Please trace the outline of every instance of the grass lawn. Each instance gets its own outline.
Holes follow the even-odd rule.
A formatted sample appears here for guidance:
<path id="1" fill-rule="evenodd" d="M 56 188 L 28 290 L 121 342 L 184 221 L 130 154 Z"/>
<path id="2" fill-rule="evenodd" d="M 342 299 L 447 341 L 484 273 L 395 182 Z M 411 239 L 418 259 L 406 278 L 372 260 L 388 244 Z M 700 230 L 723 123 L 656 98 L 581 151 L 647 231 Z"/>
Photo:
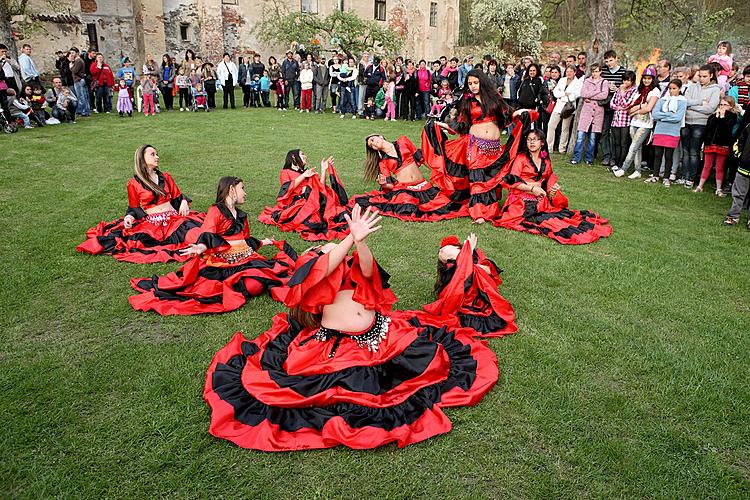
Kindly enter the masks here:
<path id="1" fill-rule="evenodd" d="M 284 307 L 265 296 L 230 314 L 193 317 L 164 317 L 131 311 L 129 278 L 174 271 L 180 264 L 136 265 L 74 252 L 88 227 L 123 214 L 126 204 L 125 182 L 133 175 L 133 151 L 144 142 L 157 147 L 163 165 L 200 211 L 212 204 L 218 178 L 230 174 L 245 178 L 252 235 L 284 238 L 300 251 L 309 245 L 298 237 L 258 223 L 257 213 L 276 198 L 279 170 L 288 149 L 301 147 L 315 164 L 331 153 L 350 196 L 372 187 L 362 180 L 365 134 L 379 131 L 391 139 L 406 133 L 418 144 L 420 125 L 243 109 L 198 115 L 175 112 L 151 118 L 120 119 L 116 114 L 0 137 L 2 156 L 0 243 L 4 285 L 0 291 L 0 394 L 0 497 L 50 497 L 235 497 L 302 498 L 319 497 L 378 498 L 577 497 L 750 497 L 750 287 L 747 269 L 750 234 L 744 228 L 719 225 L 730 203 L 711 194 L 696 195 L 679 186 L 669 189 L 613 177 L 600 167 L 572 166 L 556 157 L 556 170 L 573 208 L 591 209 L 611 218 L 613 237 L 587 246 L 564 246 L 539 236 L 472 224 L 466 219 L 422 225 L 389 219 L 370 243 L 378 260 L 392 275 L 392 286 L 400 300 L 396 308 L 411 309 L 432 300 L 437 245 L 444 235 L 478 233 L 480 246 L 505 269 L 502 293 L 515 307 L 520 333 L 490 342 L 500 362 L 501 381 L 477 407 L 446 410 L 454 425 L 452 432 L 403 449 L 390 446 L 365 452 L 346 449 L 273 454 L 246 450 L 208 435 L 209 409 L 201 399 L 205 372 L 213 354 L 239 329 L 252 339 L 270 326 L 270 317 Z"/>

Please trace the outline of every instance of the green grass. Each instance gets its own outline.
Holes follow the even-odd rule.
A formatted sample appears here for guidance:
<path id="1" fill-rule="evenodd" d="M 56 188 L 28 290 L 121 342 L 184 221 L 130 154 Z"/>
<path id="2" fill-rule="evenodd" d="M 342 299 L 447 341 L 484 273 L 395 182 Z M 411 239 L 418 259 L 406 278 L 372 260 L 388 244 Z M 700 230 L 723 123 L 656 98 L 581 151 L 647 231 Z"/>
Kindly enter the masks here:
<path id="1" fill-rule="evenodd" d="M 116 114 L 0 137 L 3 161 L 0 189 L 0 253 L 2 260 L 0 378 L 0 497 L 49 497 L 254 496 L 272 498 L 347 497 L 351 498 L 602 497 L 748 497 L 750 490 L 750 393 L 748 382 L 750 295 L 747 269 L 750 234 L 742 227 L 721 227 L 728 200 L 616 178 L 599 167 L 571 166 L 556 157 L 556 170 L 573 207 L 591 209 L 612 219 L 613 237 L 587 246 L 563 246 L 545 238 L 457 220 L 431 224 L 404 223 L 390 218 L 371 243 L 378 260 L 392 275 L 399 308 L 411 309 L 431 300 L 437 243 L 445 234 L 477 232 L 481 247 L 505 269 L 502 293 L 515 306 L 520 333 L 490 342 L 501 364 L 501 381 L 477 407 L 447 410 L 455 428 L 448 434 L 402 449 L 391 446 L 369 451 L 331 450 L 273 454 L 244 450 L 208 435 L 209 410 L 201 398 L 205 372 L 213 354 L 239 329 L 252 339 L 270 326 L 270 317 L 283 308 L 265 296 L 230 314 L 195 317 L 168 317 L 134 312 L 128 304 L 129 278 L 173 271 L 178 265 L 135 265 L 73 251 L 90 225 L 122 215 L 126 204 L 125 184 L 132 173 L 133 151 L 143 142 L 157 146 L 163 164 L 200 210 L 208 209 L 220 176 L 232 174 L 246 179 L 252 234 L 285 238 L 299 250 L 309 245 L 296 236 L 259 224 L 254 217 L 278 193 L 278 171 L 287 150 L 301 146 L 313 163 L 332 153 L 350 195 L 372 188 L 361 179 L 365 135 L 378 131 L 393 139 L 405 132 L 418 143 L 419 125 L 343 120 L 333 116 L 282 114 L 270 109 L 203 114 L 173 113 L 150 119 L 120 119 Z"/>

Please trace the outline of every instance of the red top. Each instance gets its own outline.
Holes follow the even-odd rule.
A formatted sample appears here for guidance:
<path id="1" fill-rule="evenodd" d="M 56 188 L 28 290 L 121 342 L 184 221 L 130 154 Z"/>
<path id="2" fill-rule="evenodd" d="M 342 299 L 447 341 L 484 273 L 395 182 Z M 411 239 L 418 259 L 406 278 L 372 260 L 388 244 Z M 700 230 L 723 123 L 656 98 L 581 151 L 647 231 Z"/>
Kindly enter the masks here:
<path id="1" fill-rule="evenodd" d="M 176 211 L 183 200 L 191 201 L 187 197 L 183 195 L 178 187 L 169 173 L 156 170 L 158 178 L 158 185 L 165 191 L 165 195 L 159 195 L 142 184 L 142 182 L 136 177 L 131 178 L 127 183 L 128 203 L 129 207 L 127 213 L 138 219 L 142 218 L 146 216 L 145 210 L 162 204 L 168 202 L 170 202 Z"/>
<path id="2" fill-rule="evenodd" d="M 299 306 L 305 311 L 317 314 L 322 312 L 324 306 L 333 303 L 337 292 L 344 290 L 354 290 L 353 299 L 367 308 L 376 310 L 382 313 L 388 313 L 397 299 L 391 290 L 388 281 L 390 276 L 375 262 L 372 277 L 366 279 L 360 267 L 358 254 L 355 250 L 352 256 L 347 256 L 328 276 L 329 254 L 322 254 L 316 251 L 309 251 L 297 260 L 294 273 L 286 286 L 272 289 L 273 297 L 291 308 Z"/>
<path id="3" fill-rule="evenodd" d="M 231 246 L 229 241 L 245 241 L 254 251 L 261 246 L 258 240 L 250 236 L 247 214 L 239 209 L 236 210 L 236 218 L 223 204 L 219 205 L 214 204 L 210 207 L 201 228 L 201 233 L 196 243 L 205 245 L 213 253 L 227 251 Z"/>
<path id="4" fill-rule="evenodd" d="M 503 178 L 503 185 L 508 189 L 514 189 L 520 184 L 525 184 L 529 182 L 541 182 L 543 189 L 547 190 L 547 186 L 550 186 L 558 182 L 556 174 L 552 171 L 551 164 L 548 158 L 541 159 L 541 164 L 538 170 L 527 154 L 521 153 L 516 156 L 509 173 Z"/>
<path id="5" fill-rule="evenodd" d="M 292 187 L 295 180 L 301 175 L 303 171 L 299 171 L 289 168 L 283 168 L 280 173 L 280 190 L 277 196 L 277 202 L 290 201 L 294 194 L 298 194 Z M 298 186 L 298 187 L 303 185 L 304 181 Z"/>
<path id="6" fill-rule="evenodd" d="M 90 71 L 93 79 L 98 82 L 99 85 L 107 85 L 111 87 L 114 86 L 114 75 L 109 65 L 103 62 L 101 70 L 97 66 L 97 62 L 93 61 L 90 67 Z"/>
<path id="7" fill-rule="evenodd" d="M 403 136 L 393 143 L 395 147 L 396 154 L 395 158 L 391 156 L 387 155 L 381 158 L 379 162 L 379 173 L 387 178 L 391 177 L 387 183 L 394 183 L 396 178 L 392 178 L 405 167 L 412 164 L 418 164 L 422 162 L 421 151 L 418 151 L 413 142 L 407 136 Z"/>
<path id="8" fill-rule="evenodd" d="M 487 123 L 491 123 L 496 122 L 496 118 L 494 113 L 490 112 L 486 117 L 482 117 L 483 110 L 482 112 L 481 104 L 474 97 L 470 96 L 463 98 L 469 100 L 471 104 L 470 112 L 471 120 L 471 125 L 478 124 Z M 459 117 L 459 122 L 466 123 L 463 115 Z"/>

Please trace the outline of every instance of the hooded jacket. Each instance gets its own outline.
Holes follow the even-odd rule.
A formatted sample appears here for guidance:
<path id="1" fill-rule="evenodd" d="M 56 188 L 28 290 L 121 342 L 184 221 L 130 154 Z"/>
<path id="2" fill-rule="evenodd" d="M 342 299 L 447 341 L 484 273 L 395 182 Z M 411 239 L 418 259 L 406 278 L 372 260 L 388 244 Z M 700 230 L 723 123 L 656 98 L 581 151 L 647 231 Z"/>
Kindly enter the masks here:
<path id="1" fill-rule="evenodd" d="M 687 101 L 687 110 L 685 118 L 686 125 L 706 125 L 709 117 L 715 112 L 719 105 L 720 101 L 720 86 L 716 83 L 711 83 L 704 87 L 697 83 L 688 87 L 685 93 L 685 97 Z"/>

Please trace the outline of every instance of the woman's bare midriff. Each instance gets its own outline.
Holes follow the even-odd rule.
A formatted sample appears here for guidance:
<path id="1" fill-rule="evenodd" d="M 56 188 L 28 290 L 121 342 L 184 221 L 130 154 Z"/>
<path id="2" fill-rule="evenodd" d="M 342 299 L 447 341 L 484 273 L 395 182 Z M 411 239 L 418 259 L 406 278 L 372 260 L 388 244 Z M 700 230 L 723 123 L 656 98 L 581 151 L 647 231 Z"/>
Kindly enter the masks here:
<path id="1" fill-rule="evenodd" d="M 470 127 L 470 134 L 478 138 L 489 140 L 499 140 L 501 137 L 501 131 L 495 122 L 491 122 L 484 123 L 474 124 Z"/>
<path id="2" fill-rule="evenodd" d="M 424 181 L 425 179 L 418 167 L 415 163 L 410 163 L 410 164 L 403 166 L 401 170 L 395 175 L 396 179 L 399 183 L 405 183 L 409 184 L 414 183 L 418 183 Z"/>
<path id="3" fill-rule="evenodd" d="M 166 202 L 144 210 L 148 214 L 154 214 L 166 212 L 175 211 L 174 207 L 172 206 L 170 202 Z"/>
<path id="4" fill-rule="evenodd" d="M 375 311 L 366 309 L 362 304 L 358 303 L 353 300 L 353 290 L 342 290 L 337 293 L 333 303 L 325 306 L 324 305 L 321 323 L 323 327 L 336 330 L 343 332 L 359 332 L 367 329 L 371 326 L 375 316 Z"/>

